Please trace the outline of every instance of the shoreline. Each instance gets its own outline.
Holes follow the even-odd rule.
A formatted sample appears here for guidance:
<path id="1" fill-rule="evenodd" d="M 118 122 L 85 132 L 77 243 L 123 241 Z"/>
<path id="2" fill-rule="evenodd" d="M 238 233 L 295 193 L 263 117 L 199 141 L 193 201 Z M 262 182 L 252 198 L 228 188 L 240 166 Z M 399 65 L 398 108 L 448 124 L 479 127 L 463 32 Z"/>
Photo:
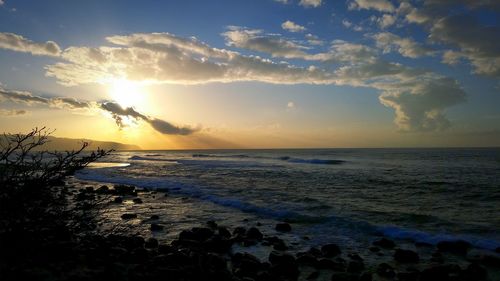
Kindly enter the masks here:
<path id="1" fill-rule="evenodd" d="M 114 276 L 120 280 L 156 280 L 161 276 L 176 280 L 497 280 L 500 276 L 500 259 L 498 253 L 475 249 L 465 242 L 443 242 L 435 246 L 418 242 L 414 247 L 382 237 L 378 239 L 364 252 L 355 252 L 344 245 L 331 244 L 321 245 L 300 251 L 300 241 L 288 241 L 286 237 L 294 232 L 294 224 L 282 223 L 275 225 L 268 225 L 261 220 L 253 221 L 243 219 L 239 224 L 229 225 L 224 221 L 208 221 L 204 224 L 175 232 L 171 231 L 172 226 L 159 223 L 162 216 L 172 215 L 167 212 L 161 214 L 161 209 L 153 209 L 149 218 L 142 214 L 128 212 L 126 208 L 118 209 L 122 211 L 119 220 L 128 227 L 127 234 L 107 234 L 87 235 L 80 237 L 80 241 L 64 250 L 74 251 L 76 247 L 89 244 L 95 244 L 94 248 L 100 248 L 97 253 L 84 249 L 77 250 L 77 254 L 97 259 L 106 266 L 89 274 L 94 278 L 118 274 L 117 268 L 125 269 L 126 275 Z M 80 181 L 81 187 L 73 187 L 74 201 L 83 201 L 93 198 L 103 198 L 113 206 L 118 207 L 129 204 L 147 206 L 150 199 L 168 197 L 168 191 L 151 191 L 124 185 L 107 186 L 101 183 Z M 166 232 L 171 239 L 156 239 Z M 133 231 L 147 225 L 147 231 Z M 307 244 L 310 237 L 303 237 L 303 244 Z M 270 228 L 274 228 L 275 232 L 268 233 Z M 74 186 L 75 182 L 69 183 Z"/>

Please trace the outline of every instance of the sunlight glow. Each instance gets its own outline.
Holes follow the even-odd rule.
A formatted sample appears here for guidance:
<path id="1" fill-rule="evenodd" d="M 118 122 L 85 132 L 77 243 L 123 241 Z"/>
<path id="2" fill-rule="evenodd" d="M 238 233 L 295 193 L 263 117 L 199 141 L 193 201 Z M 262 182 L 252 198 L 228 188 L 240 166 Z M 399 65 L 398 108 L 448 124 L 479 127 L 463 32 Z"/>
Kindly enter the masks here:
<path id="1" fill-rule="evenodd" d="M 109 91 L 110 97 L 124 108 L 129 107 L 134 107 L 143 102 L 145 93 L 143 87 L 141 83 L 134 82 L 124 79 L 114 79 L 110 84 Z"/>

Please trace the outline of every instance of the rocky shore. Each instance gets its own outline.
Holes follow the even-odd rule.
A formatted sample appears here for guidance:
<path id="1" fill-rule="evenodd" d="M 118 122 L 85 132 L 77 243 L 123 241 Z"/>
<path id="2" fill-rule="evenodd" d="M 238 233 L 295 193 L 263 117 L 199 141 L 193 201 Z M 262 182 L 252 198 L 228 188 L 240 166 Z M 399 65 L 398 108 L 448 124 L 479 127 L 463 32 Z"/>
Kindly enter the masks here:
<path id="1" fill-rule="evenodd" d="M 305 251 L 292 251 L 296 247 L 282 237 L 294 232 L 294 225 L 284 221 L 270 226 L 276 231 L 267 235 L 263 223 L 248 221 L 241 225 L 227 226 L 225 221 L 213 221 L 172 234 L 175 238 L 168 242 L 154 238 L 155 234 L 169 231 L 168 227 L 158 222 L 163 214 L 157 213 L 142 221 L 141 225 L 147 225 L 149 233 L 143 231 L 138 235 L 107 231 L 96 231 L 49 238 L 40 242 L 39 248 L 18 260 L 2 260 L 0 280 L 246 280 L 326 280 L 351 281 L 386 280 L 416 281 L 477 280 L 500 280 L 500 266 L 499 249 L 495 252 L 490 251 L 474 252 L 470 244 L 465 241 L 443 241 L 435 245 L 418 243 L 411 249 L 400 243 L 384 237 L 374 240 L 366 252 L 360 253 L 345 249 L 343 245 L 331 244 L 313 246 Z M 168 191 L 162 194 L 125 185 L 93 187 L 89 186 L 69 189 L 75 204 L 87 203 L 100 199 L 115 207 L 128 203 L 134 204 L 146 204 L 149 199 L 168 195 Z M 125 224 L 138 218 L 138 214 L 124 208 L 119 219 Z"/>

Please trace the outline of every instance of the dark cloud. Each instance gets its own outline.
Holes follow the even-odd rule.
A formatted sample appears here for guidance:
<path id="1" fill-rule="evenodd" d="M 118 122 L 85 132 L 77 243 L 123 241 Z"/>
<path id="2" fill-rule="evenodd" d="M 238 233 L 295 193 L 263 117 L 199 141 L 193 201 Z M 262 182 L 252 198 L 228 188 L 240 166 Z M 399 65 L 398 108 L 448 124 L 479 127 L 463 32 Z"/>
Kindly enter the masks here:
<path id="1" fill-rule="evenodd" d="M 157 131 L 163 134 L 176 135 L 188 135 L 193 133 L 198 130 L 188 127 L 179 127 L 172 124 L 166 121 L 159 119 L 149 117 L 138 112 L 131 107 L 126 108 L 122 108 L 119 104 L 112 102 L 105 102 L 100 105 L 101 109 L 110 112 L 119 128 L 125 127 L 123 121 L 123 117 L 127 116 L 132 118 L 136 120 L 141 120 L 149 124 L 153 128 Z"/>

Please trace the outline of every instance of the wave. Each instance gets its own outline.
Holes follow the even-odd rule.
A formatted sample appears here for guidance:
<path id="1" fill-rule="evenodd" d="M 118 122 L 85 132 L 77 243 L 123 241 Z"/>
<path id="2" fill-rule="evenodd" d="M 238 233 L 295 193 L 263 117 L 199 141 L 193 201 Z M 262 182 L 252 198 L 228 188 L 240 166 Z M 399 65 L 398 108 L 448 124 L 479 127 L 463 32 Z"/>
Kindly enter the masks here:
<path id="1" fill-rule="evenodd" d="M 175 159 L 168 159 L 154 158 L 138 156 L 134 155 L 127 159 L 129 160 L 133 160 L 148 161 L 162 161 L 175 163 L 178 161 Z"/>
<path id="2" fill-rule="evenodd" d="M 337 165 L 342 164 L 346 161 L 341 160 L 329 159 L 307 159 L 293 158 L 289 158 L 284 161 L 293 163 L 297 163 L 314 164 L 333 165 Z M 285 159 L 282 159 L 280 160 L 284 160 Z"/>
<path id="3" fill-rule="evenodd" d="M 476 247 L 490 250 L 494 250 L 500 246 L 500 241 L 470 235 L 462 234 L 464 235 L 458 234 L 455 235 L 443 233 L 431 233 L 418 230 L 407 229 L 394 226 L 381 226 L 376 229 L 385 236 L 390 237 L 396 239 L 401 239 L 410 240 L 416 242 L 423 242 L 428 243 L 434 245 L 441 241 L 450 241 L 463 240 L 468 242 L 472 245 Z"/>
<path id="4" fill-rule="evenodd" d="M 195 158 L 250 158 L 250 156 L 249 155 L 241 154 L 229 155 L 211 154 L 193 154 L 192 157 Z M 255 155 L 254 158 L 256 158 Z"/>

